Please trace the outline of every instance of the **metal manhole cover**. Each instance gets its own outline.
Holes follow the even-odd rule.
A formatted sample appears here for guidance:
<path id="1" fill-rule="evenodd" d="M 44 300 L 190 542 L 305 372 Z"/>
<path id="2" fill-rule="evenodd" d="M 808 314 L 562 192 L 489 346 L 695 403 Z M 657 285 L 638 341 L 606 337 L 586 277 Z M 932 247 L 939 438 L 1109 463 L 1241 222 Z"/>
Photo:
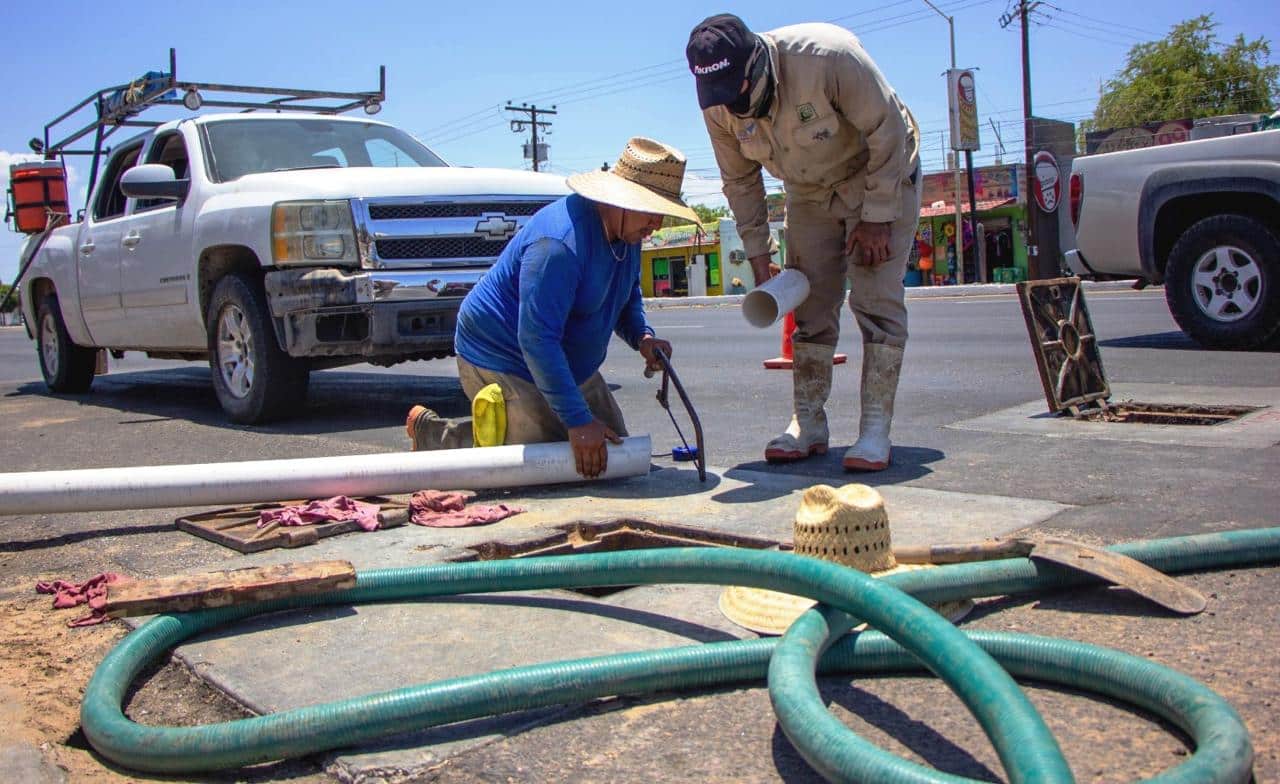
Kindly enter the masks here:
<path id="1" fill-rule="evenodd" d="M 1234 421 L 1247 414 L 1260 410 L 1259 406 L 1141 403 L 1130 400 L 1101 407 L 1083 410 L 1081 418 L 1087 421 L 1146 424 L 1196 426 L 1211 426 Z"/>
<path id="2" fill-rule="evenodd" d="M 1105 401 L 1110 395 L 1095 335 L 1079 278 L 1061 278 L 1045 280 L 1018 282 L 1017 289 L 1050 412 L 1058 412 L 1097 400 Z"/>

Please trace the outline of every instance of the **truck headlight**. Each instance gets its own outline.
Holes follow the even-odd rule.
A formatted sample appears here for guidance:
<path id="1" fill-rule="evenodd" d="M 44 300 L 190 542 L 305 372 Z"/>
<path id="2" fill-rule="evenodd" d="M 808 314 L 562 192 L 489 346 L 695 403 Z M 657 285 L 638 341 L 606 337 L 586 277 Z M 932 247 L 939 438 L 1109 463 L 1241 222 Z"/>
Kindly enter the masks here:
<path id="1" fill-rule="evenodd" d="M 272 251 L 275 264 L 345 263 L 358 265 L 360 261 L 350 203 L 346 200 L 302 201 L 275 203 L 272 214 Z"/>

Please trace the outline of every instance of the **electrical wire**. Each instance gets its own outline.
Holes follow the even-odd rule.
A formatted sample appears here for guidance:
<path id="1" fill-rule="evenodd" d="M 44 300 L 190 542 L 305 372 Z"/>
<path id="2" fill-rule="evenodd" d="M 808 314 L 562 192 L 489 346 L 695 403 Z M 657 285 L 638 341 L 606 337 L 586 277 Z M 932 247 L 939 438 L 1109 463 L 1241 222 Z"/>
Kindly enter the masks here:
<path id="1" fill-rule="evenodd" d="M 558 106 L 612 95 L 632 89 L 640 89 L 674 80 L 688 74 L 684 59 L 666 61 L 624 71 L 522 96 L 518 100 L 525 102 L 553 102 Z M 856 32 L 860 37 L 909 24 L 930 17 L 933 11 L 925 10 L 871 20 Z M 942 11 L 952 13 L 995 3 L 1000 0 L 958 0 L 939 6 Z M 900 0 L 889 4 L 833 18 L 829 21 L 834 22 L 880 12 L 886 9 L 907 4 L 914 0 Z M 459 135 L 454 135 L 444 141 L 434 141 L 436 145 L 446 144 L 496 126 L 496 123 Z M 463 117 L 443 124 L 440 128 L 467 119 Z M 637 81 L 632 78 L 639 74 L 646 74 Z M 662 69 L 657 73 L 648 73 Z"/>
<path id="2" fill-rule="evenodd" d="M 1104 20 L 1096 17 L 1092 17 L 1072 10 L 1062 8 L 1051 3 L 1041 1 L 1041 4 L 1058 12 L 1106 26 L 1110 28 L 1125 28 L 1144 35 L 1159 38 L 1164 38 L 1165 34 L 1151 31 L 1146 29 L 1120 23 L 1113 20 Z"/>

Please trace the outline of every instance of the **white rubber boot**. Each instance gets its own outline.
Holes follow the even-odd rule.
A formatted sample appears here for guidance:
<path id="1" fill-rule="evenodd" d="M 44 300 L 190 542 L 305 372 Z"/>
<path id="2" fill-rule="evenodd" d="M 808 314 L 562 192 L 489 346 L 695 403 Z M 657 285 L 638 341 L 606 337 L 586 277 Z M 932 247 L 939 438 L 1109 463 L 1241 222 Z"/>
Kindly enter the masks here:
<path id="1" fill-rule="evenodd" d="M 881 471 L 889 466 L 891 455 L 890 429 L 904 352 L 903 348 L 880 344 L 864 344 L 860 395 L 861 401 L 860 434 L 854 445 L 846 451 L 842 463 L 846 471 Z"/>
<path id="2" fill-rule="evenodd" d="M 793 348 L 793 418 L 785 432 L 768 443 L 765 450 L 765 457 L 768 462 L 793 462 L 815 455 L 827 453 L 829 435 L 824 406 L 831 388 L 834 347 L 805 343 L 794 343 Z"/>

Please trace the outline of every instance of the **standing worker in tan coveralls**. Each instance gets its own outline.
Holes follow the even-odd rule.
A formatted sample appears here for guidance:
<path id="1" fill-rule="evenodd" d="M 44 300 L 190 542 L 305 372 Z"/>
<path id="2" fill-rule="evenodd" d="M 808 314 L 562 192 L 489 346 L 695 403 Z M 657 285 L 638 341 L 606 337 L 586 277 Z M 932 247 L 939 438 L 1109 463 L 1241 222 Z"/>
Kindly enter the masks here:
<path id="1" fill-rule="evenodd" d="M 908 331 L 903 280 L 919 212 L 919 130 L 913 118 L 854 35 L 840 27 L 818 23 L 789 26 L 756 35 L 737 16 L 723 14 L 706 19 L 692 30 L 686 53 L 728 198 L 758 286 L 771 277 L 770 256 L 776 248 L 770 237 L 761 167 L 784 182 L 786 193 L 787 266 L 804 272 L 810 283 L 810 296 L 794 311 L 797 328 L 793 336 L 793 418 L 785 432 L 767 443 L 765 457 L 771 462 L 788 462 L 827 452 L 829 436 L 824 406 L 829 395 L 845 278 L 850 282 L 849 304 L 863 336 L 860 435 L 842 459 L 846 470 L 881 471 L 890 463 L 889 429 Z"/>

